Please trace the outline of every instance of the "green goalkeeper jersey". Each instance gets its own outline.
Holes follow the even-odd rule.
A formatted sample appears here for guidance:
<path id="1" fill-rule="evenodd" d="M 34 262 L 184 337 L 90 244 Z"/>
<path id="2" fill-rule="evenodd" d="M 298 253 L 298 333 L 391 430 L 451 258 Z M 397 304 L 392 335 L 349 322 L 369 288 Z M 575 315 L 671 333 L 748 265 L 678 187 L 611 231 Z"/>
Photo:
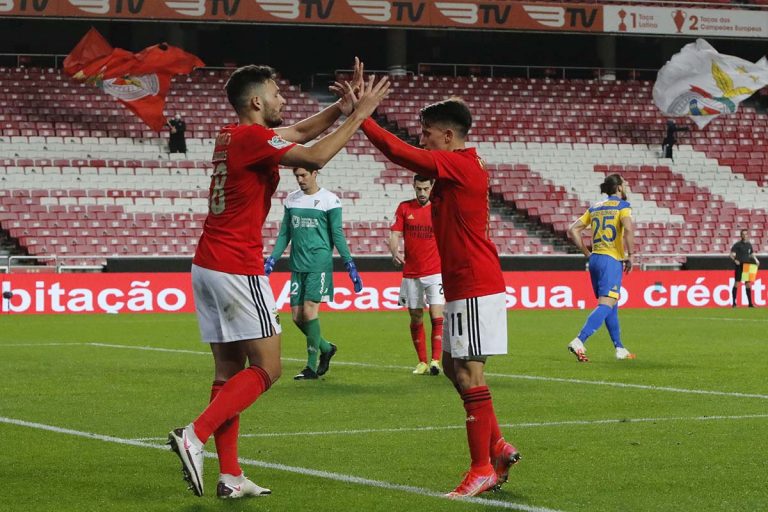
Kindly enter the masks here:
<path id="1" fill-rule="evenodd" d="M 333 247 L 337 248 L 339 254 L 345 262 L 352 260 L 342 228 L 342 209 L 339 197 L 322 187 L 315 194 L 307 195 L 299 189 L 289 194 L 284 202 L 284 215 L 279 234 L 271 256 L 277 261 L 290 242 L 291 246 L 289 265 L 293 272 L 332 272 Z"/>

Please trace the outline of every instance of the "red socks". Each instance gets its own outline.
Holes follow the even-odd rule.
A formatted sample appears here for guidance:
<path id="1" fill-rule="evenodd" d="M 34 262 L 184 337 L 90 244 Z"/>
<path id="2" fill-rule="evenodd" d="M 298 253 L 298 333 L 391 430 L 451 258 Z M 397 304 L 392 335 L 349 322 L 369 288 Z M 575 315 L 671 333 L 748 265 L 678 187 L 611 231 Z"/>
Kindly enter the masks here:
<path id="1" fill-rule="evenodd" d="M 432 327 L 431 338 L 431 360 L 440 360 L 442 356 L 443 317 L 438 318 L 431 318 Z M 420 362 L 428 362 L 426 351 L 425 334 L 423 322 L 417 323 L 411 322 L 410 327 L 412 339 Z"/>
<path id="2" fill-rule="evenodd" d="M 490 411 L 490 441 L 491 455 L 493 455 L 493 449 L 498 441 L 498 440 L 502 438 L 502 434 L 499 427 L 492 401 L 491 400 Z"/>
<path id="3" fill-rule="evenodd" d="M 414 322 L 410 322 L 411 337 L 420 362 L 427 362 L 426 355 L 425 332 L 423 322 L 416 323 Z"/>
<path id="4" fill-rule="evenodd" d="M 442 355 L 443 324 L 443 316 L 438 318 L 431 318 L 432 327 L 431 336 L 432 360 L 440 360 Z"/>
<path id="5" fill-rule="evenodd" d="M 486 385 L 464 390 L 462 397 L 467 415 L 466 426 L 472 468 L 476 469 L 487 468 L 490 463 L 490 456 L 492 423 L 496 423 L 493 409 L 491 394 Z"/>
<path id="6" fill-rule="evenodd" d="M 228 474 L 234 476 L 239 476 L 242 472 L 238 460 L 238 447 L 237 449 L 239 426 L 239 414 L 224 422 L 214 433 L 214 438 L 219 464 L 221 474 Z M 213 401 L 225 383 L 224 381 L 214 381 L 211 390 L 211 402 Z"/>
<path id="7" fill-rule="evenodd" d="M 193 422 L 195 433 L 202 443 L 206 443 L 210 436 L 228 420 L 232 419 L 249 406 L 263 393 L 268 390 L 271 385 L 271 379 L 265 370 L 254 365 L 240 371 L 224 384 L 216 394 L 214 399 L 197 419 Z"/>

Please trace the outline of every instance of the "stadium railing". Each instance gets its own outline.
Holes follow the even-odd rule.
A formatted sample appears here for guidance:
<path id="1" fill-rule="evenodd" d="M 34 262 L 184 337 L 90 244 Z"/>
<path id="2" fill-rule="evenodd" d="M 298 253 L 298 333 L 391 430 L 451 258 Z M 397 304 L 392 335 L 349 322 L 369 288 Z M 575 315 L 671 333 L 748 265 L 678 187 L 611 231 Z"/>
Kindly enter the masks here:
<path id="1" fill-rule="evenodd" d="M 568 79 L 598 79 L 609 81 L 620 79 L 625 80 L 655 80 L 658 69 L 640 68 L 633 68 L 571 67 L 537 66 L 496 65 L 469 63 L 426 63 L 417 63 L 417 75 L 461 76 L 498 77 Z"/>

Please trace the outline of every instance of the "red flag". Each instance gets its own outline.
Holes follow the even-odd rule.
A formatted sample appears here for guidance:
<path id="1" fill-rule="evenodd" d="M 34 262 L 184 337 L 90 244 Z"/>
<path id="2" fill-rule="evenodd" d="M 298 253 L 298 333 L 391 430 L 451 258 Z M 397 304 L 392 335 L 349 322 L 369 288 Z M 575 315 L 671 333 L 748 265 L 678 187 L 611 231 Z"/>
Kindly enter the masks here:
<path id="1" fill-rule="evenodd" d="M 139 117 L 155 131 L 160 132 L 167 123 L 163 111 L 172 75 L 190 73 L 194 68 L 204 66 L 203 62 L 197 57 L 178 48 L 163 43 L 149 47 L 136 54 L 120 49 L 112 48 L 96 29 L 91 28 L 64 61 L 64 71 L 76 79 L 92 83 L 114 97 Z"/>

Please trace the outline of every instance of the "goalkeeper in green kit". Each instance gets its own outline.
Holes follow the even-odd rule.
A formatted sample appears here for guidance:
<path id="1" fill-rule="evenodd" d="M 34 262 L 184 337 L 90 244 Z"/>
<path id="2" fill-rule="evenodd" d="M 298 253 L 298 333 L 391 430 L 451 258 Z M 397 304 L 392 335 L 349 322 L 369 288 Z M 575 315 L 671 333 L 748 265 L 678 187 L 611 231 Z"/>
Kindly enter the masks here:
<path id="1" fill-rule="evenodd" d="M 289 265 L 292 272 L 290 286 L 290 300 L 293 321 L 306 336 L 308 358 L 306 367 L 295 376 L 295 380 L 317 379 L 328 371 L 331 358 L 336 354 L 337 347 L 322 337 L 318 315 L 320 303 L 333 301 L 332 259 L 334 245 L 344 262 L 357 294 L 362 290 L 363 284 L 349 251 L 342 229 L 342 211 L 340 199 L 331 192 L 317 185 L 318 171 L 294 167 L 293 172 L 300 189 L 289 194 L 284 203 L 284 216 L 272 255 L 265 260 L 264 269 L 268 277 L 289 243 L 291 247 Z"/>

